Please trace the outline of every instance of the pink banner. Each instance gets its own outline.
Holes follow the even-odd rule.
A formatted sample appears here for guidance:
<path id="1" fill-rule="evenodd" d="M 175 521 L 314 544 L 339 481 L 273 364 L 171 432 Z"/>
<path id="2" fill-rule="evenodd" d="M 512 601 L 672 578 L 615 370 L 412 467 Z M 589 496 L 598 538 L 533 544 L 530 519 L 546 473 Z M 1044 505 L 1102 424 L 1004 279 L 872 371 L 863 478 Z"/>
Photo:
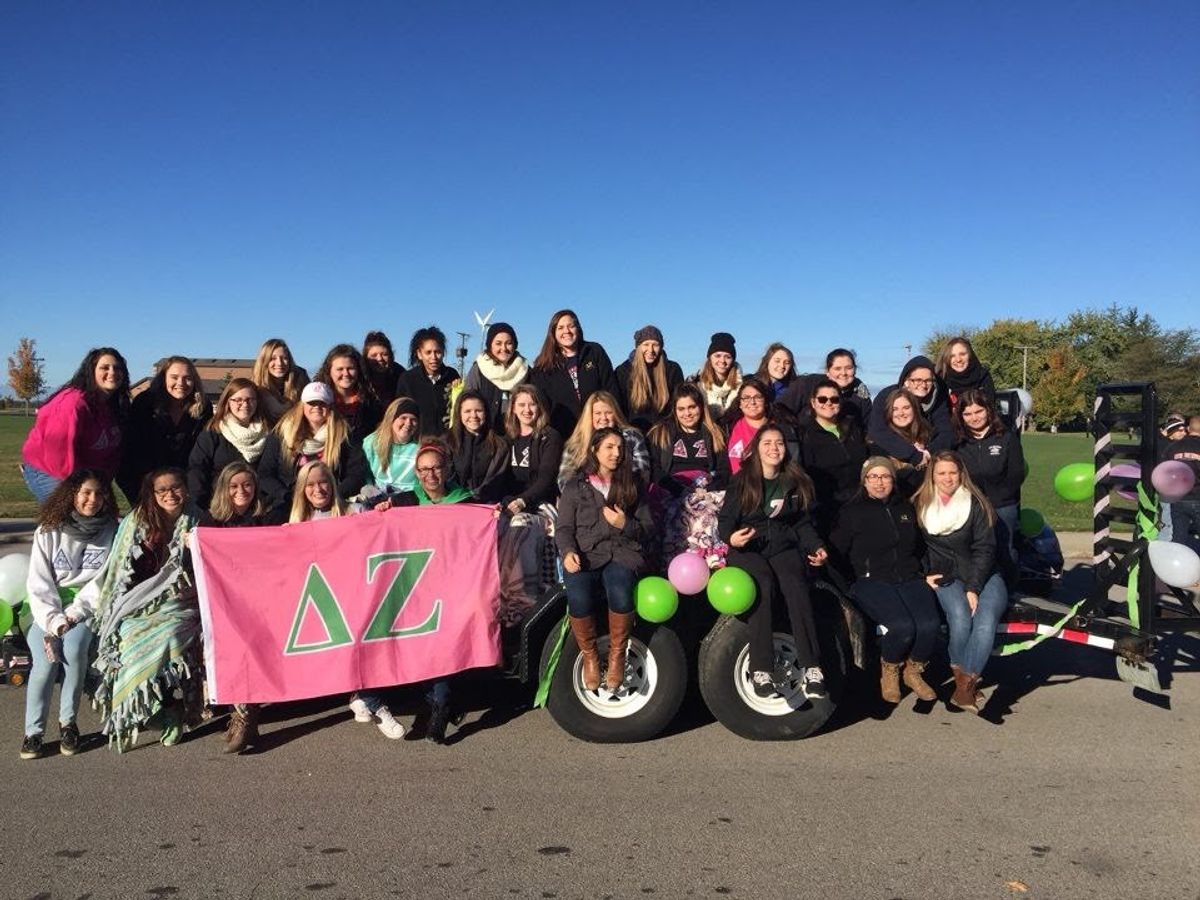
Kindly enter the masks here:
<path id="1" fill-rule="evenodd" d="M 415 682 L 500 663 L 498 613 L 499 587 L 494 513 L 490 507 L 462 505 L 400 508 L 280 527 L 196 529 L 192 544 L 203 626 L 206 673 L 210 701 L 218 703 L 278 702 Z"/>

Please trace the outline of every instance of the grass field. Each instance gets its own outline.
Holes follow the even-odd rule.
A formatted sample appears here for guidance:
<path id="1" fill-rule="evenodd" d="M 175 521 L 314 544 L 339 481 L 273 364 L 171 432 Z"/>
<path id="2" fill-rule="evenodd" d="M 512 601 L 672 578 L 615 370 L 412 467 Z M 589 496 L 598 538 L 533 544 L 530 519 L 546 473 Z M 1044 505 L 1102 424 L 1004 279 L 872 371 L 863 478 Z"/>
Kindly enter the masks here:
<path id="1" fill-rule="evenodd" d="M 1092 439 L 1084 434 L 1065 434 L 1031 433 L 1023 436 L 1023 445 L 1030 470 L 1023 492 L 1023 505 L 1037 509 L 1057 531 L 1090 531 L 1092 519 L 1090 503 L 1069 503 L 1058 498 L 1053 489 L 1053 477 L 1060 467 L 1071 462 L 1091 461 Z M 0 415 L 0 518 L 31 517 L 36 514 L 36 505 L 26 487 L 19 471 L 20 450 L 34 418 L 21 415 Z"/>

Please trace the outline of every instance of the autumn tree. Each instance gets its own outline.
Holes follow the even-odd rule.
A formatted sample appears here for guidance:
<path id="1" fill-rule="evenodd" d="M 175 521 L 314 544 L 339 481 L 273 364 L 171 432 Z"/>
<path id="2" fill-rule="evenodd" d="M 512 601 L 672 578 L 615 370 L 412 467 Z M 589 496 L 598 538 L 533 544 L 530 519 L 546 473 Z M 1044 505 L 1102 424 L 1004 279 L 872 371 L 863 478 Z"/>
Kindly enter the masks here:
<path id="1" fill-rule="evenodd" d="M 45 388 L 42 360 L 36 354 L 36 340 L 29 338 L 20 338 L 15 355 L 8 357 L 9 384 L 17 398 L 23 400 L 28 414 L 30 401 L 41 395 Z"/>
<path id="2" fill-rule="evenodd" d="M 1084 417 L 1088 411 L 1083 384 L 1087 371 L 1071 344 L 1063 344 L 1046 352 L 1046 369 L 1040 375 L 1031 392 L 1034 400 L 1034 407 L 1039 422 L 1054 425 L 1070 424 Z"/>

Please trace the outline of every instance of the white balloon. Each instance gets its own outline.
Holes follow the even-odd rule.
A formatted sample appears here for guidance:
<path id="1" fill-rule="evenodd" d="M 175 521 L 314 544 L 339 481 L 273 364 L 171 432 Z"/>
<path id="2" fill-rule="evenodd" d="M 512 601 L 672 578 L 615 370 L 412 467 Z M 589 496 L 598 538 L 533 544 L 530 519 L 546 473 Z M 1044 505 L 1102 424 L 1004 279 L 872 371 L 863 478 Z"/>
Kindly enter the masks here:
<path id="1" fill-rule="evenodd" d="M 1153 570 L 1160 580 L 1171 587 L 1189 588 L 1200 582 L 1200 556 L 1188 546 L 1174 542 L 1154 541 L 1149 544 L 1148 553 Z"/>
<path id="2" fill-rule="evenodd" d="M 14 606 L 23 601 L 26 595 L 26 584 L 30 561 L 30 557 L 24 554 L 16 553 L 0 557 L 0 599 Z"/>
<path id="3" fill-rule="evenodd" d="M 1015 390 L 1019 400 L 1021 408 L 1020 412 L 1024 415 L 1028 415 L 1032 414 L 1034 409 L 1032 396 L 1029 391 L 1023 388 L 1019 388 Z"/>

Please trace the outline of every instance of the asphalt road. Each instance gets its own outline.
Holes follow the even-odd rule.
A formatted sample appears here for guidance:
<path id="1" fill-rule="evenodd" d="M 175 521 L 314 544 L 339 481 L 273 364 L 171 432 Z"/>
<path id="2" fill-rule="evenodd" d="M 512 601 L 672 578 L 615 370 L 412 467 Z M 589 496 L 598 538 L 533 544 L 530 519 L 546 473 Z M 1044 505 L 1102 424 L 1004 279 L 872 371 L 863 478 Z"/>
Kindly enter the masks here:
<path id="1" fill-rule="evenodd" d="M 260 751 L 233 758 L 222 753 L 221 721 L 214 721 L 174 749 L 162 748 L 147 734 L 138 748 L 120 756 L 98 741 L 77 757 L 18 760 L 25 689 L 0 685 L 0 717 L 10 750 L 0 754 L 0 784 L 5 785 L 1 898 L 133 898 L 577 897 L 1200 898 L 1200 790 L 1196 790 L 1200 739 L 1200 638 L 1186 637 L 1163 647 L 1171 681 L 1168 699 L 1156 700 L 1115 679 L 1113 659 L 1100 651 L 1053 641 L 1017 657 L 993 661 L 988 674 L 998 686 L 982 718 L 908 698 L 891 713 L 869 699 L 870 685 L 842 707 L 827 731 L 797 744 L 744 742 L 691 706 L 666 736 L 638 746 L 589 745 L 566 736 L 545 711 L 524 710 L 525 696 L 510 685 L 478 680 L 458 695 L 471 709 L 450 746 L 386 739 L 371 725 L 356 725 L 340 699 L 269 708 Z M 392 706 L 408 723 L 420 705 L 417 697 L 398 692 Z M 80 723 L 95 732 L 98 721 L 86 710 Z"/>

